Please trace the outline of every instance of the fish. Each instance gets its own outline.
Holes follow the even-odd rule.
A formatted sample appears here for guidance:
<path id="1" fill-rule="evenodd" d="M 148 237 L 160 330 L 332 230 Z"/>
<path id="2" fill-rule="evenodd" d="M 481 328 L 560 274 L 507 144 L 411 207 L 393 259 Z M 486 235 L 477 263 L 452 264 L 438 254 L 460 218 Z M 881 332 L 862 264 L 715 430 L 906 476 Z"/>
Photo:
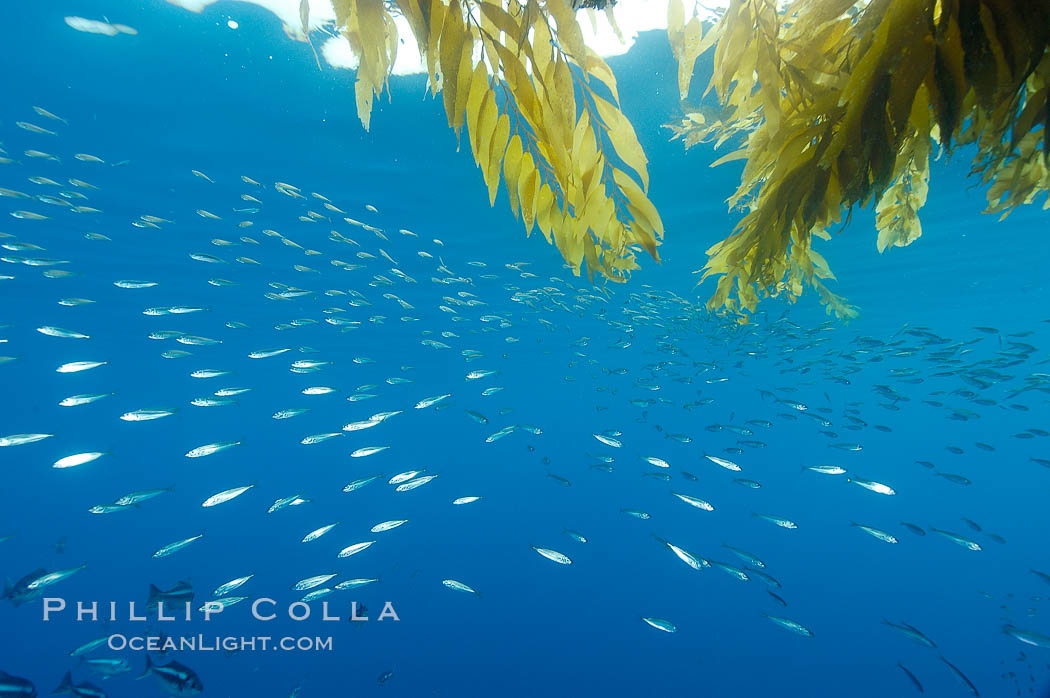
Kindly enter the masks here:
<path id="1" fill-rule="evenodd" d="M 471 594 L 477 596 L 481 596 L 476 590 L 462 582 L 452 579 L 445 579 L 440 583 L 447 588 L 456 591 Z"/>
<path id="2" fill-rule="evenodd" d="M 307 603 L 327 596 L 333 593 L 334 589 L 326 587 L 307 592 L 299 601 L 302 603 Z"/>
<path id="3" fill-rule="evenodd" d="M 14 434 L 0 437 L 0 447 L 15 446 L 38 442 L 53 436 L 52 434 L 32 433 Z"/>
<path id="4" fill-rule="evenodd" d="M 342 429 L 344 431 L 359 431 L 362 429 L 369 429 L 382 423 L 378 420 L 374 419 L 368 419 L 362 420 L 355 422 L 351 422 L 348 424 L 343 424 Z"/>
<path id="5" fill-rule="evenodd" d="M 305 503 L 307 503 L 311 500 L 305 498 L 300 494 L 278 499 L 270 506 L 267 512 L 271 514 L 292 506 L 298 506 Z"/>
<path id="6" fill-rule="evenodd" d="M 375 543 L 375 541 L 367 541 L 358 543 L 346 547 L 340 551 L 337 557 L 342 558 L 346 558 L 361 552 Z"/>
<path id="7" fill-rule="evenodd" d="M 231 500 L 240 496 L 255 486 L 254 484 L 237 487 L 222 491 L 207 498 L 200 506 L 206 508 L 213 507 Z"/>
<path id="8" fill-rule="evenodd" d="M 533 546 L 531 546 L 537 553 L 551 561 L 564 565 L 571 565 L 573 561 L 567 556 L 557 551 L 550 549 Z"/>
<path id="9" fill-rule="evenodd" d="M 934 475 L 942 478 L 952 483 L 966 486 L 972 484 L 971 480 L 963 476 L 951 473 L 935 472 Z"/>
<path id="10" fill-rule="evenodd" d="M 658 537 L 653 534 L 656 539 L 668 547 L 674 554 L 680 560 L 693 569 L 699 571 L 711 566 L 708 561 L 686 550 Z"/>
<path id="11" fill-rule="evenodd" d="M 190 401 L 192 405 L 200 407 L 209 407 L 226 406 L 236 404 L 236 401 L 215 397 L 198 397 Z"/>
<path id="12" fill-rule="evenodd" d="M 20 121 L 16 121 L 15 125 L 22 129 L 31 133 L 51 135 L 58 135 L 57 132 L 36 125 L 28 122 Z"/>
<path id="13" fill-rule="evenodd" d="M 895 624 L 885 619 L 881 619 L 883 624 L 902 633 L 916 642 L 929 648 L 937 648 L 936 644 L 916 628 L 906 623 Z"/>
<path id="14" fill-rule="evenodd" d="M 724 543 L 723 542 L 723 547 L 727 549 L 743 561 L 757 568 L 765 568 L 766 566 L 764 562 L 752 554 Z"/>
<path id="15" fill-rule="evenodd" d="M 200 695 L 204 689 L 202 682 L 195 672 L 186 666 L 176 661 L 172 661 L 165 665 L 155 665 L 147 653 L 143 673 L 136 679 L 141 679 L 150 676 L 154 676 L 164 691 L 174 696 L 189 696 Z"/>
<path id="16" fill-rule="evenodd" d="M 641 620 L 652 627 L 667 633 L 675 633 L 678 629 L 676 625 L 670 621 L 665 619 L 652 617 L 641 617 Z"/>
<path id="17" fill-rule="evenodd" d="M 295 591 L 307 591 L 321 586 L 338 576 L 336 572 L 309 577 L 301 580 L 292 585 L 291 589 Z"/>
<path id="18" fill-rule="evenodd" d="M 252 359 L 259 359 L 268 358 L 282 354 L 292 350 L 290 348 L 276 348 L 272 349 L 266 349 L 249 352 L 248 356 Z"/>
<path id="19" fill-rule="evenodd" d="M 68 125 L 68 121 L 66 119 L 59 116 L 41 107 L 37 106 L 33 106 L 32 109 L 39 115 L 49 119 L 63 123 Z"/>
<path id="20" fill-rule="evenodd" d="M 738 472 L 742 471 L 742 467 L 732 461 L 711 455 L 705 454 L 705 458 L 706 458 L 717 465 L 731 471 Z"/>
<path id="21" fill-rule="evenodd" d="M 234 579 L 219 586 L 212 593 L 212 597 L 224 597 L 242 586 L 255 576 L 253 574 Z"/>
<path id="22" fill-rule="evenodd" d="M 88 683 L 73 684 L 71 672 L 67 671 L 64 675 L 60 685 L 51 693 L 56 694 L 70 694 L 78 698 L 106 698 L 108 694 L 92 684 Z"/>
<path id="23" fill-rule="evenodd" d="M 168 492 L 174 491 L 175 487 L 163 487 L 165 488 L 139 490 L 125 494 L 112 503 L 118 506 L 125 507 L 141 504 Z"/>
<path id="24" fill-rule="evenodd" d="M 130 510 L 129 506 L 125 505 L 112 504 L 108 505 L 97 505 L 88 509 L 89 513 L 96 514 L 98 515 L 116 513 Z"/>
<path id="25" fill-rule="evenodd" d="M 103 361 L 78 361 L 63 364 L 56 368 L 56 372 L 61 373 L 76 373 L 96 368 L 107 364 L 109 362 Z"/>
<path id="26" fill-rule="evenodd" d="M 346 590 L 359 588 L 371 584 L 381 581 L 377 578 L 355 578 L 357 579 L 352 579 L 341 582 L 335 585 L 335 590 Z"/>
<path id="27" fill-rule="evenodd" d="M 104 452 L 85 452 L 62 457 L 53 463 L 53 468 L 62 469 L 76 467 L 96 460 L 107 454 Z"/>
<path id="28" fill-rule="evenodd" d="M 696 508 L 706 511 L 714 511 L 713 505 L 701 499 L 688 495 L 676 492 L 671 492 L 671 494 L 680 500 Z"/>
<path id="29" fill-rule="evenodd" d="M 48 336 L 64 338 L 86 339 L 90 339 L 89 335 L 77 331 L 51 326 L 42 326 L 37 328 L 37 331 Z"/>
<path id="30" fill-rule="evenodd" d="M 434 479 L 438 477 L 438 474 L 432 474 L 415 478 L 397 485 L 395 491 L 400 492 L 404 492 L 412 490 L 422 486 L 430 482 Z"/>
<path id="31" fill-rule="evenodd" d="M 273 419 L 279 420 L 292 418 L 306 413 L 310 411 L 310 408 L 292 408 L 275 412 L 272 416 Z"/>
<path id="32" fill-rule="evenodd" d="M 407 520 L 390 520 L 375 525 L 369 530 L 373 533 L 385 532 L 401 526 L 407 522 Z"/>
<path id="33" fill-rule="evenodd" d="M 782 517 L 757 513 L 754 513 L 753 516 L 769 522 L 780 527 L 788 529 L 797 529 L 798 527 L 796 523 L 788 519 Z"/>
<path id="34" fill-rule="evenodd" d="M 167 590 L 163 590 L 150 583 L 146 609 L 147 613 L 160 610 L 162 603 L 169 611 L 179 606 L 185 607 L 193 602 L 195 594 L 191 584 L 188 580 L 179 582 Z"/>
<path id="35" fill-rule="evenodd" d="M 580 533 L 576 531 L 569 529 L 564 529 L 564 532 L 574 540 L 580 543 L 587 543 L 587 538 Z M 455 500 L 453 503 L 456 504 Z"/>
<path id="36" fill-rule="evenodd" d="M 1028 630 L 1024 630 L 1010 624 L 1005 624 L 1002 629 L 1002 632 L 1016 639 L 1025 644 L 1032 646 L 1046 648 L 1050 648 L 1050 636 Z"/>
<path id="37" fill-rule="evenodd" d="M 359 489 L 381 477 L 380 475 L 374 475 L 356 480 L 348 484 L 343 488 L 343 492 L 347 492 L 347 493 L 355 491 Z"/>
<path id="38" fill-rule="evenodd" d="M 36 577 L 28 582 L 25 586 L 26 590 L 32 592 L 44 589 L 68 578 L 87 567 L 86 563 L 77 567 L 44 574 Z"/>
<path id="39" fill-rule="evenodd" d="M 918 692 L 924 693 L 923 687 L 916 676 L 909 670 L 898 660 L 897 665 L 906 675 L 910 679 L 912 683 L 915 687 Z"/>
<path id="40" fill-rule="evenodd" d="M 960 546 L 972 551 L 982 551 L 981 547 L 977 542 L 947 531 L 932 527 L 929 530 L 950 540 Z"/>
<path id="41" fill-rule="evenodd" d="M 732 565 L 713 560 L 708 561 L 711 566 L 740 581 L 749 581 L 750 579 L 748 573 L 741 569 Z"/>
<path id="42" fill-rule="evenodd" d="M 979 698 L 980 694 L 977 688 L 965 675 L 965 674 L 941 655 L 940 658 L 944 664 L 948 666 L 951 671 L 970 691 L 975 697 Z"/>
<path id="43" fill-rule="evenodd" d="M 213 599 L 205 602 L 198 610 L 199 612 L 208 613 L 220 612 L 247 599 L 247 597 L 233 596 L 225 596 Z"/>
<path id="44" fill-rule="evenodd" d="M 863 531 L 869 535 L 885 542 L 894 544 L 898 543 L 898 539 L 893 535 L 879 529 L 854 522 L 850 522 L 850 525 L 855 527 Z"/>
<path id="45" fill-rule="evenodd" d="M 133 422 L 142 421 L 150 421 L 174 415 L 178 411 L 173 409 L 142 409 L 125 413 L 120 416 L 120 420 Z"/>
<path id="46" fill-rule="evenodd" d="M 230 442 L 218 442 L 207 444 L 193 448 L 184 455 L 188 458 L 196 458 L 203 457 L 215 454 L 241 444 L 241 441 L 232 441 Z"/>
<path id="47" fill-rule="evenodd" d="M 26 575 L 13 584 L 8 580 L 5 579 L 3 591 L 0 595 L 0 599 L 10 601 L 16 607 L 33 600 L 43 593 L 43 589 L 39 587 L 30 590 L 29 584 L 35 580 L 42 578 L 48 574 L 44 568 L 37 568 Z"/>
<path id="48" fill-rule="evenodd" d="M 161 558 L 169 556 L 187 547 L 199 539 L 203 538 L 204 534 L 202 533 L 197 535 L 168 544 L 159 549 L 153 553 L 153 558 Z"/>
<path id="49" fill-rule="evenodd" d="M 423 409 L 434 406 L 442 402 L 451 397 L 451 394 L 444 394 L 425 398 L 415 404 L 415 409 Z"/>
<path id="50" fill-rule="evenodd" d="M 48 220 L 49 216 L 29 211 L 21 210 L 11 211 L 10 215 L 15 218 L 23 220 L 31 220 L 35 221 Z"/>
<path id="51" fill-rule="evenodd" d="M 199 369 L 201 370 L 196 370 L 190 373 L 190 376 L 194 378 L 205 379 L 224 376 L 229 374 L 230 371 L 215 369 Z"/>
<path id="52" fill-rule="evenodd" d="M 70 657 L 76 657 L 87 654 L 104 645 L 107 645 L 110 640 L 110 635 L 106 635 L 87 642 L 75 648 L 68 653 Z"/>
<path id="53" fill-rule="evenodd" d="M 305 536 L 303 538 L 301 542 L 306 543 L 314 541 L 323 536 L 339 525 L 340 521 L 335 523 L 326 525 L 312 531 Z"/>
<path id="54" fill-rule="evenodd" d="M 181 344 L 193 346 L 212 346 L 223 342 L 220 340 L 199 336 L 187 335 L 183 335 L 176 338 L 175 341 Z"/>
<path id="55" fill-rule="evenodd" d="M 900 522 L 900 524 L 916 535 L 922 536 L 926 535 L 925 531 L 920 527 L 914 524 L 906 522 Z"/>
<path id="56" fill-rule="evenodd" d="M 892 488 L 887 485 L 877 482 L 854 477 L 850 478 L 847 478 L 847 481 L 879 494 L 888 495 L 895 495 L 896 493 Z"/>
<path id="57" fill-rule="evenodd" d="M 761 615 L 777 625 L 794 633 L 806 637 L 813 637 L 814 635 L 812 631 L 795 621 L 787 618 L 762 613 Z"/>
<path id="58" fill-rule="evenodd" d="M 213 394 L 218 397 L 226 397 L 239 395 L 251 391 L 251 388 L 225 388 L 215 391 Z"/>
<path id="59" fill-rule="evenodd" d="M 517 429 L 516 425 L 511 425 L 501 429 L 485 438 L 485 442 L 490 443 L 494 442 L 512 433 Z"/>

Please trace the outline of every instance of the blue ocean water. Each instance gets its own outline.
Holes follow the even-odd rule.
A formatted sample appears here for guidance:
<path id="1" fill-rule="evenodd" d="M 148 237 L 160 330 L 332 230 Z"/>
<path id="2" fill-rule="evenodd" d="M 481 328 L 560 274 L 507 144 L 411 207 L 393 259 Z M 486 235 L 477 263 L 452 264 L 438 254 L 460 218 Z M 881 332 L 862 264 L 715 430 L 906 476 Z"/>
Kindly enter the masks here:
<path id="1" fill-rule="evenodd" d="M 95 649 L 87 657 L 125 658 L 132 670 L 105 680 L 69 651 L 103 635 L 331 638 L 331 651 L 174 651 L 151 659 L 190 667 L 212 696 L 431 696 L 904 696 L 916 691 L 901 662 L 933 696 L 972 695 L 945 659 L 986 696 L 1045 695 L 1050 679 L 1049 651 L 1003 633 L 1005 624 L 1049 635 L 1047 571 L 1048 411 L 1046 386 L 1048 253 L 1045 212 L 1029 206 L 1001 222 L 981 214 L 985 193 L 969 178 L 965 151 L 936 164 L 920 242 L 878 256 L 870 212 L 862 212 L 822 250 L 839 277 L 833 288 L 863 310 L 848 326 L 828 319 L 813 296 L 792 307 L 769 301 L 751 326 L 739 327 L 704 313 L 711 286 L 695 287 L 705 250 L 731 230 L 736 218 L 724 208 L 740 170 L 707 167 L 718 155 L 703 146 L 684 153 L 660 126 L 678 115 L 676 70 L 664 35 L 647 33 L 627 55 L 613 59 L 623 104 L 651 161 L 652 194 L 668 230 L 659 265 L 647 260 L 626 286 L 605 289 L 573 276 L 538 233 L 527 239 L 501 199 L 490 209 L 479 174 L 419 76 L 391 78 L 392 101 L 377 100 L 369 133 L 360 129 L 349 71 L 317 70 L 308 46 L 286 40 L 275 16 L 253 5 L 222 2 L 197 15 L 159 2 L 83 1 L 7 7 L 0 142 L 13 162 L 0 165 L 0 187 L 33 195 L 75 191 L 101 213 L 77 213 L 34 199 L 0 198 L 4 252 L 0 356 L 0 435 L 52 434 L 39 442 L 1 448 L 0 573 L 12 580 L 87 565 L 44 595 L 122 606 L 115 622 L 77 622 L 70 609 L 44 623 L 41 599 L 0 605 L 0 670 L 30 680 L 44 696 L 70 671 L 114 698 L 164 694 L 155 676 L 136 682 L 145 653 Z M 250 574 L 241 602 L 210 620 L 162 623 L 128 620 L 127 604 L 188 579 L 201 606 L 219 584 Z M 380 581 L 324 598 L 337 621 L 287 619 L 297 580 L 324 574 Z M 134 25 L 139 34 L 108 37 L 73 32 L 62 20 L 71 14 Z M 173 491 L 113 514 L 88 513 L 133 491 L 173 487 Z M 234 386 L 252 388 L 227 406 L 195 407 L 190 401 Z M 661 540 L 750 577 L 685 565 Z M 389 479 L 415 469 L 438 478 L 400 493 Z M 85 451 L 107 454 L 78 468 L 52 469 L 55 460 Z M 222 341 L 211 346 L 148 338 L 163 330 Z M 140 409 L 175 409 L 171 416 L 139 423 L 118 418 Z M 250 484 L 253 489 L 214 508 L 200 505 L 215 493 Z M 384 412 L 400 412 L 374 427 L 343 433 L 341 426 Z M 217 442 L 241 442 L 213 456 L 185 458 L 191 448 Z M 273 598 L 278 620 L 254 620 L 250 603 Z M 166 558 L 151 557 L 164 545 L 204 533 L 201 539 Z M 913 625 L 937 647 L 928 647 L 882 622 Z M 62 408 L 63 397 L 112 392 L 93 404 Z M 74 360 L 107 362 L 77 374 L 54 370 Z M 51 326 L 80 331 L 91 339 L 53 337 L 36 330 Z M 889 497 L 849 482 L 854 476 L 892 486 Z M 799 622 L 813 637 L 790 632 L 763 614 Z M 310 501 L 267 514 L 274 501 L 296 495 Z M 352 600 L 368 608 L 369 622 L 348 622 Z M 294 361 L 328 361 L 313 373 L 293 373 Z M 820 463 L 842 466 L 846 476 L 803 471 Z M 710 501 L 713 512 L 691 507 L 672 492 Z M 534 552 L 534 545 L 572 558 L 563 566 Z M 204 308 L 201 312 L 147 315 L 146 308 Z M 339 550 L 372 539 L 375 545 L 343 560 Z M 300 543 L 308 532 L 338 521 L 319 541 Z M 272 183 L 294 184 L 306 199 L 281 195 Z M 866 534 L 850 522 L 891 534 L 895 545 Z M 970 551 L 932 529 L 963 537 L 982 548 Z M 374 474 L 381 478 L 349 494 L 344 485 Z M 641 618 L 669 620 L 678 631 L 664 633 Z M 373 524 L 405 519 L 397 529 L 371 534 Z M 343 435 L 307 446 L 304 436 L 337 432 Z M 157 282 L 150 288 L 120 288 L 120 279 Z M 757 556 L 765 567 L 740 559 L 725 544 Z M 798 528 L 782 528 L 754 514 L 787 518 Z M 295 407 L 310 411 L 281 421 L 271 415 Z M 362 458 L 348 455 L 370 445 L 390 448 Z M 447 589 L 444 579 L 459 580 L 478 594 Z M 58 135 L 27 132 L 18 120 L 46 127 Z M 719 468 L 706 454 L 733 461 L 741 471 Z M 34 104 L 64 118 L 68 125 L 33 113 Z M 311 385 L 337 388 L 331 395 L 303 395 Z M 54 154 L 59 162 L 22 155 L 29 148 Z M 12 217 L 20 209 L 49 216 L 44 221 Z M 203 368 L 230 372 L 210 379 L 190 376 Z M 144 214 L 170 221 L 134 228 Z M 387 601 L 399 617 L 377 620 Z M 249 352 L 290 349 L 258 360 Z M 96 302 L 64 307 L 64 297 Z"/>

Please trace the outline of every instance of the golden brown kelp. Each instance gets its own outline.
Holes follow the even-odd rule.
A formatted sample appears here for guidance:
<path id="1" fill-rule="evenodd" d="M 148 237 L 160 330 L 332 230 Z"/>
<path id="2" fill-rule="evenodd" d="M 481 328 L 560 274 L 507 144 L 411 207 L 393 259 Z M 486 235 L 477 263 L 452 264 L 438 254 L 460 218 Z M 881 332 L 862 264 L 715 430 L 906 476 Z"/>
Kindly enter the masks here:
<path id="1" fill-rule="evenodd" d="M 573 6 L 566 0 L 333 0 L 339 27 L 359 61 L 356 88 L 359 117 L 367 130 L 373 97 L 382 94 L 394 62 L 399 37 L 390 12 L 400 12 L 408 22 L 428 71 L 432 95 L 441 92 L 448 122 L 459 138 L 465 124 L 473 155 L 487 185 L 490 203 L 494 203 L 501 179 L 505 182 L 512 211 L 521 217 L 528 233 L 536 225 L 577 273 L 583 268 L 620 282 L 636 267 L 634 245 L 657 257 L 657 246 L 663 233 L 661 219 L 646 194 L 648 183 L 647 160 L 631 125 L 620 109 L 615 78 L 605 62 L 585 45 Z"/>
<path id="2" fill-rule="evenodd" d="M 917 212 L 926 200 L 931 151 L 948 151 L 960 144 L 977 145 L 974 169 L 988 185 L 989 211 L 1004 213 L 1050 189 L 1047 166 L 1048 88 L 1050 81 L 1050 4 L 1042 0 L 873 0 L 865 4 L 846 0 L 798 0 L 781 9 L 774 0 L 735 0 L 705 37 L 698 22 L 684 23 L 680 0 L 672 0 L 668 33 L 676 55 L 684 62 L 683 98 L 696 56 L 714 47 L 714 71 L 710 84 L 724 108 L 719 115 L 697 110 L 670 127 L 687 146 L 744 135 L 745 145 L 721 160 L 746 159 L 741 184 L 728 203 L 746 212 L 732 234 L 709 249 L 703 277 L 720 276 L 709 307 L 743 313 L 753 311 L 761 295 L 798 297 L 806 284 L 815 287 L 831 313 L 850 318 L 856 311 L 824 286 L 821 280 L 833 277 L 823 258 L 812 248 L 812 237 L 829 238 L 827 230 L 855 205 L 876 204 L 877 250 L 910 244 L 922 234 Z"/>

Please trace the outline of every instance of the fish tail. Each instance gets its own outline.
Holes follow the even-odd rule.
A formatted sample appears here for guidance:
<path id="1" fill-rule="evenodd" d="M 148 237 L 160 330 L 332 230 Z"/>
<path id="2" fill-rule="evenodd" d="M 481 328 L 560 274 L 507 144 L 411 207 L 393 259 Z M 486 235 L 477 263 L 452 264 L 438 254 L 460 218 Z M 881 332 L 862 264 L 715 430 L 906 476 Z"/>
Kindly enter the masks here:
<path id="1" fill-rule="evenodd" d="M 153 672 L 153 665 L 150 658 L 148 653 L 145 658 L 145 665 L 143 673 L 136 677 L 136 681 L 147 677 Z"/>
<path id="2" fill-rule="evenodd" d="M 55 694 L 64 694 L 73 692 L 73 686 L 71 672 L 67 670 L 60 684 L 52 693 Z"/>

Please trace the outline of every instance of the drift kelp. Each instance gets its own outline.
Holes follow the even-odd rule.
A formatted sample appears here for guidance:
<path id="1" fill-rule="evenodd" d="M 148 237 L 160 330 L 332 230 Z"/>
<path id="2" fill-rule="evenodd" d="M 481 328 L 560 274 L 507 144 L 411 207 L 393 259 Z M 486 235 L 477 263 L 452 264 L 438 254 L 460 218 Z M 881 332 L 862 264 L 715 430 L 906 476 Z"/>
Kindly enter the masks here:
<path id="1" fill-rule="evenodd" d="M 713 75 L 708 90 L 715 89 L 722 110 L 688 108 L 685 120 L 667 125 L 687 146 L 743 136 L 746 144 L 715 163 L 746 159 L 740 185 L 728 203 L 747 212 L 732 234 L 710 248 L 702 278 L 721 277 L 707 307 L 744 313 L 753 311 L 762 295 L 798 298 L 807 284 L 815 289 L 830 311 L 845 318 L 857 312 L 823 284 L 834 276 L 822 256 L 811 247 L 813 238 L 830 239 L 827 230 L 855 205 L 876 205 L 877 250 L 910 244 L 922 234 L 918 211 L 926 201 L 930 158 L 934 151 L 951 152 L 960 145 L 976 145 L 973 170 L 988 187 L 988 211 L 1004 214 L 1050 190 L 1050 171 L 1047 167 L 1050 69 L 1050 5 L 1022 0 L 876 0 L 867 4 L 844 0 L 799 0 L 780 10 L 775 0 L 733 0 L 715 27 L 704 36 L 698 20 L 685 24 L 680 0 L 672 0 L 668 34 L 681 67 L 680 88 L 685 99 L 695 57 L 715 47 Z"/>
<path id="2" fill-rule="evenodd" d="M 620 109 L 616 78 L 602 58 L 584 43 L 574 9 L 564 0 L 450 0 L 400 0 L 390 4 L 377 0 L 333 0 L 337 25 L 359 61 L 355 90 L 359 118 L 368 130 L 373 98 L 382 94 L 393 66 L 399 40 L 390 7 L 408 20 L 429 75 L 431 95 L 441 92 L 448 122 L 459 138 L 465 124 L 474 159 L 487 185 L 490 205 L 494 204 L 502 176 L 512 212 L 523 220 L 527 234 L 536 225 L 578 275 L 582 267 L 613 281 L 623 281 L 637 265 L 632 247 L 640 247 L 658 260 L 657 245 L 664 232 L 660 216 L 646 194 L 649 185 L 648 162 L 631 125 Z"/>

